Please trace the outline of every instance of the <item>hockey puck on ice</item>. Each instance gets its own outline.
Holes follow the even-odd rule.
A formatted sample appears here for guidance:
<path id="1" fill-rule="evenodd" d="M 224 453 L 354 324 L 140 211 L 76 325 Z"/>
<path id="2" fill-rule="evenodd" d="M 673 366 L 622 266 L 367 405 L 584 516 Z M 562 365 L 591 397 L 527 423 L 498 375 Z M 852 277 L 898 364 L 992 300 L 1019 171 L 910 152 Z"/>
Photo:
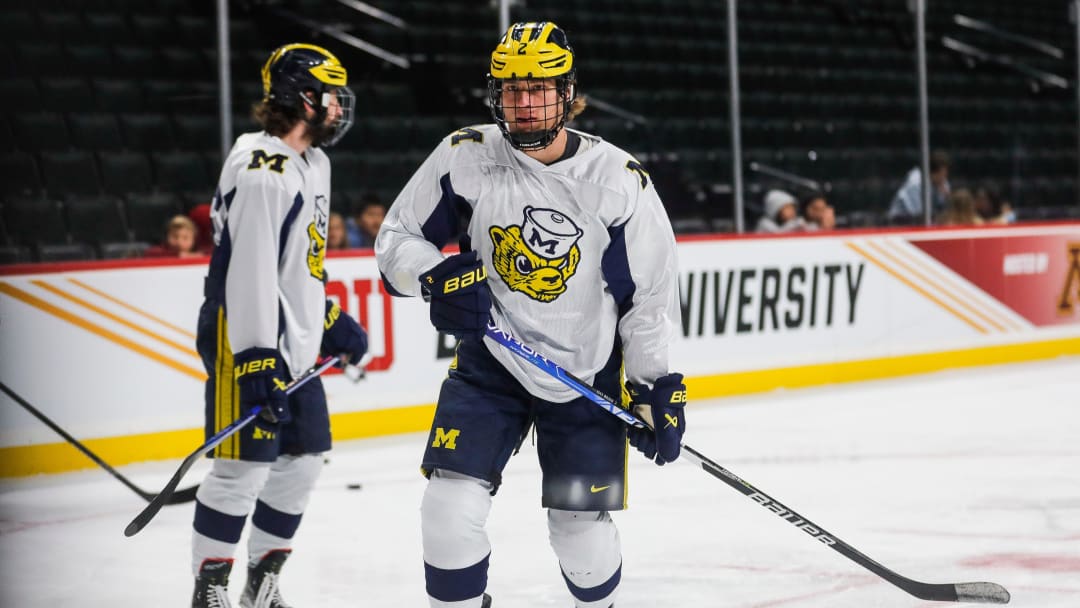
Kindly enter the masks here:
<path id="1" fill-rule="evenodd" d="M 360 483 L 350 483 L 346 485 L 347 489 L 352 490 L 358 490 L 362 489 L 362 484 Z"/>

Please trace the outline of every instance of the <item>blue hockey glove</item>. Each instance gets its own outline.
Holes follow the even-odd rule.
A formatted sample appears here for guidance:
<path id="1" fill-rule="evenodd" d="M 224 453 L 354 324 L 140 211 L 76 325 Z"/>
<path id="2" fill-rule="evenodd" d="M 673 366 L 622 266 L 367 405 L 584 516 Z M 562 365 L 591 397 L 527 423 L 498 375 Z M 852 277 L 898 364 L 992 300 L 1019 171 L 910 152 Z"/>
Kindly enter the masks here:
<path id="1" fill-rule="evenodd" d="M 687 394 L 682 374 L 672 373 L 657 379 L 651 391 L 644 386 L 627 383 L 627 389 L 631 396 L 632 405 L 650 406 L 654 426 L 654 430 L 631 427 L 628 431 L 628 437 L 631 444 L 651 460 L 660 465 L 677 460 L 681 450 L 681 442 L 686 426 L 684 407 L 687 401 Z"/>
<path id="2" fill-rule="evenodd" d="M 348 363 L 355 365 L 359 363 L 368 350 L 368 340 L 366 332 L 354 318 L 347 314 L 343 314 L 338 304 L 328 299 L 326 303 L 326 314 L 324 320 L 324 331 L 321 344 L 321 353 L 325 356 L 341 356 L 340 367 Z"/>
<path id="3" fill-rule="evenodd" d="M 285 423 L 291 421 L 285 382 L 286 373 L 284 361 L 276 349 L 252 347 L 234 355 L 234 377 L 239 389 L 239 397 L 242 409 L 245 413 L 255 406 L 263 406 L 259 415 L 271 423 Z"/>
<path id="4" fill-rule="evenodd" d="M 440 331 L 461 339 L 468 338 L 479 341 L 483 336 L 490 316 L 491 298 L 487 280 L 487 272 L 476 251 L 451 256 L 419 277 L 424 294 L 430 298 L 430 318 L 433 325 Z"/>

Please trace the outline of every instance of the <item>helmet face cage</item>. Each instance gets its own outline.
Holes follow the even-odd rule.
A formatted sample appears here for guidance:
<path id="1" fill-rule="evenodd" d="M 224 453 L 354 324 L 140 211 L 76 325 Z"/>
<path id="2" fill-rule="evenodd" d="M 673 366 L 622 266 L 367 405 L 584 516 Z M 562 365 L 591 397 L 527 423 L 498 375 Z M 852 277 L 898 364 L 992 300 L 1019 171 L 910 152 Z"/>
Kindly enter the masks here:
<path id="1" fill-rule="evenodd" d="M 520 150 L 526 151 L 543 149 L 551 144 L 565 125 L 576 93 L 574 70 L 563 75 L 552 78 L 501 79 L 488 75 L 488 93 L 493 119 L 512 146 Z M 554 86 L 554 93 L 548 91 Z M 533 128 L 526 127 L 535 124 Z"/>
<path id="2" fill-rule="evenodd" d="M 347 85 L 347 72 L 334 55 L 319 46 L 305 44 L 292 44 L 278 48 L 267 61 L 262 71 L 265 102 L 293 109 L 308 125 L 313 145 L 330 146 L 340 140 L 354 123 L 355 97 Z M 328 112 L 335 96 L 342 113 L 329 125 L 325 124 Z M 314 117 L 307 118 L 306 105 L 314 109 Z"/>
<path id="3" fill-rule="evenodd" d="M 574 54 L 563 31 L 553 21 L 521 22 L 511 25 L 492 53 L 488 78 L 488 95 L 493 118 L 506 138 L 515 148 L 526 151 L 543 149 L 552 143 L 566 123 L 576 94 L 576 79 L 574 65 Z"/>
<path id="4" fill-rule="evenodd" d="M 310 120 L 304 119 L 308 124 L 313 146 L 330 147 L 339 142 L 352 126 L 354 122 L 355 112 L 355 96 L 348 86 L 335 87 L 325 91 L 320 95 L 318 104 L 308 102 L 315 110 L 315 116 Z M 339 108 L 338 117 L 331 123 L 326 123 L 326 118 L 335 97 Z"/>

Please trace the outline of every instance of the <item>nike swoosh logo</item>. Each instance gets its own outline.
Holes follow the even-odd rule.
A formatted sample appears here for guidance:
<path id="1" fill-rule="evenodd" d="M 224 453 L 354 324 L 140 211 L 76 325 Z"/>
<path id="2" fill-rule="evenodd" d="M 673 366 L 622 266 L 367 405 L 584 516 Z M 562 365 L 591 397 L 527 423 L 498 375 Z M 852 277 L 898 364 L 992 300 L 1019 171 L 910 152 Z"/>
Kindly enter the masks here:
<path id="1" fill-rule="evenodd" d="M 606 490 L 610 488 L 612 486 L 608 485 L 598 487 L 594 485 L 593 484 L 589 490 L 593 493 L 598 493 Z"/>

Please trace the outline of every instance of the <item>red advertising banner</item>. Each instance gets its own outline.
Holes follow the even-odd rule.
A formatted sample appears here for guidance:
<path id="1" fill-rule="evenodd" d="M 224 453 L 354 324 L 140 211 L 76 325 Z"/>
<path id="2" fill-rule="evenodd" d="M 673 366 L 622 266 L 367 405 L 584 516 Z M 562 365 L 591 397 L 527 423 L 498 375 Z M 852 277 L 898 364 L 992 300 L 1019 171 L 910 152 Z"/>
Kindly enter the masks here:
<path id="1" fill-rule="evenodd" d="M 912 240 L 911 244 L 934 258 L 1037 326 L 1080 323 L 1080 238 L 1076 235 L 1050 234 L 1031 236 L 991 236 L 980 238 L 954 238 L 938 240 Z"/>

